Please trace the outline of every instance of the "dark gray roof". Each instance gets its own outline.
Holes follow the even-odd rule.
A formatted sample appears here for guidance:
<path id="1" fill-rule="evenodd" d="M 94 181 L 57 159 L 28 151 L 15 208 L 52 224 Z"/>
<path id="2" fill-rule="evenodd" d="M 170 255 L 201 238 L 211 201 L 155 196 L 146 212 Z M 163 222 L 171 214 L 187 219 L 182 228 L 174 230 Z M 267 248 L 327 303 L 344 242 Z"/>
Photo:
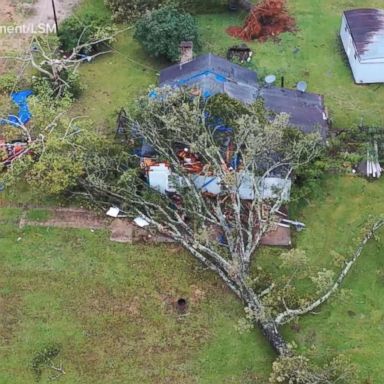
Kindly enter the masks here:
<path id="1" fill-rule="evenodd" d="M 384 59 L 384 10 L 364 8 L 365 9 L 356 9 L 345 11 L 344 14 L 358 54 L 361 60 Z"/>
<path id="2" fill-rule="evenodd" d="M 266 108 L 276 113 L 284 112 L 290 114 L 290 123 L 294 126 L 298 126 L 304 133 L 310 133 L 318 129 L 323 139 L 326 138 L 328 130 L 328 121 L 325 112 L 323 96 L 316 94 L 298 91 L 284 88 L 273 88 L 265 88 L 260 91 L 260 95 L 264 102 Z"/>
<path id="3" fill-rule="evenodd" d="M 166 84 L 170 84 L 177 82 L 181 79 L 190 79 L 196 76 L 200 76 L 207 72 L 222 76 L 228 81 L 239 82 L 257 86 L 257 74 L 253 71 L 249 70 L 218 56 L 211 54 L 207 54 L 198 57 L 192 61 L 182 64 L 176 64 L 165 69 L 160 72 L 160 85 Z"/>
<path id="4" fill-rule="evenodd" d="M 267 88 L 259 87 L 256 73 L 217 56 L 209 54 L 197 58 L 183 65 L 177 64 L 163 70 L 160 75 L 160 85 L 198 87 L 205 97 L 220 93 L 225 93 L 229 96 L 246 104 L 252 103 L 260 97 L 264 100 L 266 108 L 276 113 L 284 112 L 290 114 L 290 123 L 306 133 L 314 132 L 318 130 L 325 141 L 328 130 L 328 123 L 325 113 L 324 101 L 321 95 L 301 92 L 294 90 L 273 87 Z"/>

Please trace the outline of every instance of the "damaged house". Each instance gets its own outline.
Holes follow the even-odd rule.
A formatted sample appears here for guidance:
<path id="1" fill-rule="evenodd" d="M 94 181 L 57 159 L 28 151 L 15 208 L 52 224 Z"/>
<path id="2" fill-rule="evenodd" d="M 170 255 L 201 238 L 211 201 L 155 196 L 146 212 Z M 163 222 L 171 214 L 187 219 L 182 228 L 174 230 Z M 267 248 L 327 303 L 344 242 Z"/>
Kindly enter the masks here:
<path id="1" fill-rule="evenodd" d="M 181 87 L 191 88 L 206 98 L 217 94 L 224 93 L 237 100 L 247 104 L 254 103 L 257 99 L 262 98 L 267 109 L 277 113 L 286 112 L 290 117 L 290 123 L 306 133 L 319 132 L 325 142 L 328 131 L 328 120 L 322 96 L 305 92 L 271 86 L 261 86 L 255 72 L 232 63 L 211 53 L 186 62 L 174 65 L 161 71 L 160 78 L 160 86 Z M 282 197 L 286 205 L 289 201 L 292 183 L 290 179 L 284 179 L 275 174 L 263 179 L 256 192 L 249 181 L 250 177 L 243 171 L 235 171 L 243 174 L 239 175 L 241 182 L 239 188 L 240 199 L 251 201 L 258 197 L 264 200 L 273 199 L 276 192 Z M 162 193 L 175 193 L 178 179 L 166 163 L 154 163 L 149 159 L 151 150 L 143 144 L 141 152 L 148 181 L 151 187 Z M 198 160 L 193 153 L 189 153 L 188 148 L 183 148 L 177 154 L 186 167 L 194 168 L 189 171 L 193 182 L 197 188 L 208 195 L 217 196 L 221 194 L 221 185 L 220 180 L 217 176 L 204 174 L 198 164 Z M 302 224 L 291 222 L 285 212 L 281 212 L 280 223 L 273 233 L 269 233 L 264 240 L 264 244 L 287 246 L 291 244 L 290 235 L 290 224 Z M 227 164 L 230 168 L 230 160 Z M 230 169 L 236 170 L 236 166 Z"/>

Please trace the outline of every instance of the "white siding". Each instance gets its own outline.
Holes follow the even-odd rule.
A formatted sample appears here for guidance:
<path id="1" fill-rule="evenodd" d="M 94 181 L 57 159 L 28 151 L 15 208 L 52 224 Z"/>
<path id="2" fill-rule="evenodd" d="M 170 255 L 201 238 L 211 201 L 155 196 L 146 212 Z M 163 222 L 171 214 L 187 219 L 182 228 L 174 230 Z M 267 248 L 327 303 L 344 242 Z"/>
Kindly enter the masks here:
<path id="1" fill-rule="evenodd" d="M 348 58 L 353 75 L 356 83 L 379 83 L 384 82 L 384 62 L 360 62 L 356 50 L 353 40 L 351 35 L 344 14 L 342 20 L 340 31 L 340 35 L 346 54 Z"/>

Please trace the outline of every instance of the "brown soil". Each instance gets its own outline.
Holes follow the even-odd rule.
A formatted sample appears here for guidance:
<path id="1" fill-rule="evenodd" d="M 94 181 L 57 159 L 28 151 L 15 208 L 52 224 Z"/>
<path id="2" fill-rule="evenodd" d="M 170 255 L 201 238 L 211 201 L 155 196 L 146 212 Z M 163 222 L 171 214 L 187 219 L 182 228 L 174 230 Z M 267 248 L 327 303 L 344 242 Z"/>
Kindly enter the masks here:
<path id="1" fill-rule="evenodd" d="M 0 25 L 17 24 L 21 24 L 38 26 L 41 23 L 53 24 L 53 13 L 51 0 L 38 0 L 36 1 L 32 15 L 24 18 L 18 14 L 14 6 L 10 0 L 0 0 Z M 22 34 L 6 35 L 0 33 L 0 56 L 9 53 L 22 51 L 28 43 L 30 38 L 29 34 Z M 71 14 L 74 7 L 78 4 L 80 0 L 58 0 L 55 2 L 58 21 L 61 22 Z M 0 59 L 0 74 L 4 72 L 11 67 L 10 63 L 3 59 Z M 12 64 L 14 66 L 14 61 Z"/>
<path id="2" fill-rule="evenodd" d="M 173 240 L 164 236 L 151 233 L 144 229 L 137 226 L 127 219 L 115 219 L 105 216 L 98 215 L 93 212 L 87 210 L 74 208 L 58 208 L 54 209 L 46 209 L 50 215 L 49 219 L 41 221 L 27 220 L 27 211 L 25 211 L 19 223 L 19 227 L 22 228 L 27 225 L 34 226 L 82 229 L 86 228 L 92 230 L 103 229 L 110 230 L 111 234 L 110 239 L 112 241 L 124 243 L 136 243 L 140 242 L 149 243 L 172 243 Z"/>
<path id="3" fill-rule="evenodd" d="M 11 4 L 10 0 L 0 0 L 0 7 L 1 11 L 0 16 L 0 23 L 8 23 L 14 21 L 15 13 L 15 9 L 13 5 Z"/>

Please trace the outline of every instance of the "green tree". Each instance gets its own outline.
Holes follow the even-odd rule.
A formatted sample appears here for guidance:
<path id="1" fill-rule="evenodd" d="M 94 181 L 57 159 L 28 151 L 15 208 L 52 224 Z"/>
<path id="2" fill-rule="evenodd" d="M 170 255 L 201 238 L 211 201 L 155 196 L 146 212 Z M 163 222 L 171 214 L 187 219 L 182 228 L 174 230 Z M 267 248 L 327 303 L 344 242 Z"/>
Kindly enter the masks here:
<path id="1" fill-rule="evenodd" d="M 115 32 L 114 27 L 107 21 L 99 16 L 92 13 L 85 13 L 80 20 L 77 16 L 72 16 L 68 18 L 60 25 L 59 34 L 59 38 L 60 48 L 66 52 L 71 51 L 78 46 L 93 41 L 95 41 L 112 34 Z M 97 52 L 105 47 L 105 41 L 98 44 L 88 45 L 83 48 L 81 53 L 88 54 Z"/>
<path id="2" fill-rule="evenodd" d="M 192 41 L 196 49 L 200 49 L 200 44 L 197 25 L 195 19 L 189 14 L 179 10 L 172 6 L 167 6 L 148 13 L 139 20 L 136 24 L 136 28 L 134 36 L 142 45 L 149 54 L 156 57 L 163 56 L 173 62 L 178 61 L 180 56 L 179 47 L 181 41 Z"/>
<path id="3" fill-rule="evenodd" d="M 177 6 L 179 8 L 192 13 L 204 12 L 206 13 L 221 10 L 225 10 L 228 3 L 227 0 L 105 0 L 106 5 L 112 10 L 114 20 L 121 22 L 127 22 L 138 18 L 147 12 L 169 4 Z"/>

